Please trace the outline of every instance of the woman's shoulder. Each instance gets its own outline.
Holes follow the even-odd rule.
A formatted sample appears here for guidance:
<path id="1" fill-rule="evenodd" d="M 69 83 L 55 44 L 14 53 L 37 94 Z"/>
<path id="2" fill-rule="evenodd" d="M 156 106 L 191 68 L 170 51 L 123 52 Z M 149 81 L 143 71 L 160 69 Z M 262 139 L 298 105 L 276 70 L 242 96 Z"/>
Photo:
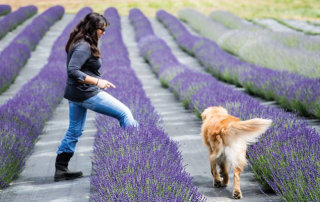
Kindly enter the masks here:
<path id="1" fill-rule="evenodd" d="M 80 39 L 80 40 L 75 43 L 74 42 L 73 48 L 76 50 L 86 51 L 91 52 L 90 45 L 88 42 L 83 39 Z"/>

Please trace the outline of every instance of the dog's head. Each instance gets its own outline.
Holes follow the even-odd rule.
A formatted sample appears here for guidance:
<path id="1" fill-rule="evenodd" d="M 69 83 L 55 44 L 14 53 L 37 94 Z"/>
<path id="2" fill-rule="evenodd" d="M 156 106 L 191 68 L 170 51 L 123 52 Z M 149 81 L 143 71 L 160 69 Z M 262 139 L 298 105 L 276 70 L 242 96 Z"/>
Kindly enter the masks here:
<path id="1" fill-rule="evenodd" d="M 226 109 L 220 106 L 216 107 L 217 106 L 211 106 L 213 107 L 209 107 L 204 110 L 201 115 L 202 121 L 203 121 L 210 116 L 226 115 L 228 115 L 228 113 Z"/>

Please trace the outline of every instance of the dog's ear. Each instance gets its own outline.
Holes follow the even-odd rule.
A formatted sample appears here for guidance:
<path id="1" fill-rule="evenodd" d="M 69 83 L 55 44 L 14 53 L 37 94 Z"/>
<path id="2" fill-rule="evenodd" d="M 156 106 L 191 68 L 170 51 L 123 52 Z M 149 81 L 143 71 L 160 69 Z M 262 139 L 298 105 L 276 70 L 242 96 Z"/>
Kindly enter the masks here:
<path id="1" fill-rule="evenodd" d="M 201 115 L 202 121 L 204 121 L 207 117 L 207 110 L 204 110 Z"/>

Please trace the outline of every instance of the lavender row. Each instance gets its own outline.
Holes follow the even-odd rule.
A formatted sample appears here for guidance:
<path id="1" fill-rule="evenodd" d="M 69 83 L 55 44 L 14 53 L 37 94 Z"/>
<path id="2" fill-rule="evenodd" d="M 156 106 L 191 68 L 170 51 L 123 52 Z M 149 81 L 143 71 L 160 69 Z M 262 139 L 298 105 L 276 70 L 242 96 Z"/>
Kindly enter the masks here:
<path id="1" fill-rule="evenodd" d="M 297 20 L 283 19 L 274 19 L 275 21 L 284 26 L 285 26 L 290 29 L 298 32 L 302 32 L 303 34 L 310 35 L 320 35 L 320 30 L 316 26 L 304 21 Z"/>
<path id="2" fill-rule="evenodd" d="M 310 21 L 308 20 L 305 22 L 310 23 L 308 24 L 318 27 L 316 26 L 320 26 L 320 22 L 318 21 Z"/>
<path id="3" fill-rule="evenodd" d="M 164 11 L 157 11 L 157 17 L 169 30 L 181 48 L 190 54 L 195 56 L 207 71 L 208 71 L 214 76 L 220 79 L 239 86 L 243 86 L 247 92 L 257 95 L 269 100 L 276 100 L 282 107 L 298 112 L 303 115 L 311 115 L 320 118 L 320 79 L 308 78 L 285 71 L 274 70 L 250 64 L 239 59 L 221 49 L 216 43 L 210 40 L 192 35 L 177 18 Z"/>
<path id="4" fill-rule="evenodd" d="M 1 39 L 10 31 L 14 29 L 20 24 L 27 20 L 29 18 L 37 13 L 37 7 L 36 7 L 32 5 L 28 6 L 22 7 L 15 11 L 7 15 L 1 19 L 0 20 L 0 28 L 1 26 L 0 33 L 0 39 Z M 1 6 L 0 9 L 0 14 L 1 16 L 1 12 L 6 12 L 4 8 L 3 11 L 1 11 Z M 11 8 L 9 6 L 10 10 L 11 12 Z"/>
<path id="5" fill-rule="evenodd" d="M 260 139 L 256 144 L 250 146 L 247 153 L 249 164 L 255 176 L 264 188 L 271 188 L 285 200 L 290 201 L 313 201 L 320 200 L 319 188 L 320 176 L 319 170 L 320 168 L 320 156 L 319 152 L 320 146 L 320 135 L 313 129 L 308 126 L 307 122 L 303 120 L 299 120 L 297 116 L 274 107 L 262 105 L 243 92 L 235 90 L 231 87 L 224 84 L 216 80 L 207 74 L 194 71 L 179 63 L 172 53 L 170 49 L 164 41 L 155 35 L 147 35 L 139 40 L 139 44 L 140 54 L 147 60 L 162 82 L 170 88 L 188 108 L 192 109 L 200 118 L 201 111 L 210 106 L 222 106 L 228 109 L 230 113 L 244 120 L 258 117 L 272 119 L 273 123 L 271 127 Z M 135 11 L 142 21 L 138 24 L 149 24 L 147 18 L 143 19 L 141 11 Z M 151 33 L 152 27 L 145 26 L 145 32 Z M 143 34 L 143 29 L 138 31 Z"/>
<path id="6" fill-rule="evenodd" d="M 30 57 L 31 53 L 35 48 L 41 39 L 51 26 L 64 15 L 64 8 L 61 6 L 55 6 L 48 9 L 40 15 L 35 18 L 30 25 L 27 26 L 18 36 L 14 38 L 12 42 L 1 52 L 0 57 L 1 70 L 0 71 L 0 93 L 4 92 L 11 84 L 15 78 L 18 74 L 20 70 L 25 64 Z"/>
<path id="7" fill-rule="evenodd" d="M 71 30 L 82 17 L 93 10 L 84 7 L 67 26 L 59 37 L 55 42 L 53 47 L 47 64 L 41 70 L 39 74 L 22 87 L 20 91 L 11 99 L 0 107 L 0 180 L 0 188 L 7 187 L 12 180 L 17 177 L 23 168 L 26 158 L 32 151 L 38 136 L 40 135 L 45 123 L 49 118 L 53 111 L 63 98 L 63 90 L 65 86 L 66 78 L 65 63 L 66 65 L 66 56 L 64 48 Z"/>
<path id="8" fill-rule="evenodd" d="M 258 28 L 259 30 L 259 27 L 246 21 L 230 12 L 222 10 L 215 10 L 210 13 L 210 18 L 221 24 L 226 27 L 230 29 L 251 29 Z"/>
<path id="9" fill-rule="evenodd" d="M 93 188 L 91 195 L 91 201 L 202 201 L 203 197 L 197 190 L 192 183 L 189 174 L 184 169 L 182 165 L 182 158 L 176 143 L 171 141 L 161 126 L 160 118 L 151 104 L 144 91 L 141 83 L 130 66 L 130 61 L 128 52 L 122 40 L 121 31 L 120 18 L 115 8 L 108 8 L 105 12 L 105 16 L 112 24 L 107 30 L 106 36 L 101 39 L 103 77 L 115 83 L 117 87 L 116 89 L 109 89 L 108 92 L 127 105 L 132 111 L 139 124 L 139 128 L 122 129 L 116 120 L 99 114 L 96 119 L 98 131 L 95 138 L 94 147 L 93 172 L 91 179 L 91 184 Z"/>
<path id="10" fill-rule="evenodd" d="M 227 28 L 220 24 L 214 21 L 209 21 L 206 16 L 203 16 L 202 14 L 191 9 L 188 9 L 179 11 L 179 17 L 189 23 L 195 29 L 200 31 L 202 35 L 214 41 L 222 48 L 227 51 L 239 56 L 242 59 L 253 64 L 277 70 L 285 70 L 308 77 L 315 78 L 320 78 L 320 69 L 316 67 L 320 65 L 319 55 L 320 45 L 320 40 L 316 38 L 295 33 L 285 33 L 281 32 L 281 34 L 265 29 L 230 29 L 226 32 L 221 32 L 221 27 Z M 211 27 L 211 29 L 203 29 L 199 27 Z M 217 32 L 215 29 L 217 26 Z"/>
<path id="11" fill-rule="evenodd" d="M 210 18 L 193 9 L 187 8 L 189 9 L 183 9 L 179 11 L 179 18 L 187 22 L 201 34 L 217 42 L 222 47 L 234 54 L 238 54 L 244 45 L 255 42 L 256 43 L 266 43 L 271 40 L 288 48 L 293 48 L 312 52 L 316 51 L 320 51 L 320 40 L 313 37 L 307 36 L 292 32 L 274 32 L 268 29 L 265 29 L 259 25 L 260 26 L 255 26 L 255 24 L 248 24 L 240 18 L 229 12 L 225 11 L 215 11 L 211 13 Z M 232 39 L 232 36 L 238 37 L 235 44 L 229 43 L 227 41 Z"/>
<path id="12" fill-rule="evenodd" d="M 218 10 L 210 13 L 209 18 L 213 21 L 231 30 L 237 30 L 254 31 L 258 31 L 258 32 L 262 31 L 266 34 L 263 38 L 269 38 L 277 41 L 286 46 L 295 48 L 304 49 L 311 51 L 319 51 L 320 49 L 319 44 L 320 46 L 320 41 L 314 37 L 301 34 L 297 32 L 273 32 L 267 29 L 262 29 L 266 27 L 257 26 L 256 24 L 248 22 L 241 18 L 227 11 L 222 11 Z M 283 20 L 273 19 L 280 23 L 284 24 L 289 27 L 290 25 L 286 24 Z M 317 34 L 315 33 L 306 31 L 306 33 L 311 34 Z M 290 27 L 293 28 L 295 27 Z M 302 31 L 304 30 L 299 30 Z"/>
<path id="13" fill-rule="evenodd" d="M 184 8 L 186 9 L 181 9 L 178 14 L 179 18 L 189 24 L 189 26 L 201 34 L 214 41 L 218 41 L 219 38 L 228 33 L 230 33 L 230 29 L 206 16 L 195 10 L 190 8 Z"/>
<path id="14" fill-rule="evenodd" d="M 213 20 L 221 24 L 230 29 L 261 29 L 262 27 L 266 28 L 268 27 L 265 27 L 261 24 L 256 22 L 252 23 L 241 18 L 230 12 L 221 10 L 215 10 L 209 14 L 209 17 Z M 318 29 L 311 25 L 313 24 L 308 22 L 303 21 L 291 20 L 283 20 L 275 18 L 271 18 L 274 20 L 290 29 L 310 35 L 318 35 L 320 34 Z M 305 38 L 306 37 L 298 33 L 295 33 L 296 36 L 301 36 Z M 285 34 L 286 36 L 286 33 L 281 33 L 281 35 Z"/>
<path id="15" fill-rule="evenodd" d="M 0 16 L 6 15 L 10 13 L 11 11 L 11 6 L 9 5 L 0 5 Z"/>

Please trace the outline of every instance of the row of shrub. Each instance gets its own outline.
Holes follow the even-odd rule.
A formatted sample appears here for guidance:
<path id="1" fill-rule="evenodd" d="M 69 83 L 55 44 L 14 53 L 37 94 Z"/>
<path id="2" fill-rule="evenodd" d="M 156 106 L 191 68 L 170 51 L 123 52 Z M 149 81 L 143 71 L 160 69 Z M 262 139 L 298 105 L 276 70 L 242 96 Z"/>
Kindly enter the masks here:
<path id="1" fill-rule="evenodd" d="M 309 24 L 308 22 L 300 21 L 290 20 L 274 19 L 274 20 L 283 25 L 291 29 L 299 32 L 303 32 L 304 34 L 311 35 L 320 35 L 320 31 L 318 27 L 315 25 Z"/>
<path id="2" fill-rule="evenodd" d="M 200 34 L 216 42 L 220 47 L 229 52 L 238 56 L 245 61 L 261 66 L 278 70 L 286 70 L 291 72 L 309 77 L 316 78 L 320 78 L 320 68 L 318 68 L 320 64 L 319 58 L 320 44 L 320 40 L 310 36 L 304 36 L 300 34 L 288 32 L 289 33 L 280 33 L 265 29 L 252 25 L 251 28 L 230 29 L 214 20 L 210 20 L 205 16 L 198 12 L 192 9 L 184 9 L 179 12 L 179 18 L 189 23 L 191 27 L 200 32 Z"/>
<path id="3" fill-rule="evenodd" d="M 320 22 L 318 21 L 308 21 L 306 22 L 317 27 L 319 27 L 320 26 Z"/>
<path id="4" fill-rule="evenodd" d="M 210 18 L 217 22 L 221 24 L 225 27 L 229 29 L 252 29 L 256 28 L 259 29 L 259 27 L 257 27 L 253 24 L 249 23 L 251 22 L 246 21 L 230 12 L 222 10 L 214 10 L 216 11 L 212 11 L 209 15 Z"/>
<path id="5" fill-rule="evenodd" d="M 6 15 L 10 13 L 11 11 L 11 6 L 9 5 L 0 5 L 0 16 Z"/>
<path id="6" fill-rule="evenodd" d="M 48 9 L 44 12 L 38 16 L 22 31 L 16 36 L 13 40 L 0 54 L 0 62 L 1 66 L 0 73 L 0 94 L 6 90 L 11 84 L 14 80 L 18 74 L 20 70 L 25 64 L 28 60 L 30 56 L 32 51 L 34 50 L 41 39 L 53 24 L 60 19 L 64 14 L 64 8 L 61 6 L 55 6 Z"/>
<path id="7" fill-rule="evenodd" d="M 37 7 L 36 7 L 32 5 L 28 6 L 22 7 L 15 11 L 7 15 L 0 19 L 0 28 L 1 26 L 0 33 L 0 39 L 2 39 L 6 34 L 14 29 L 20 24 L 24 22 L 29 18 L 36 14 L 37 12 Z M 1 10 L 0 8 L 0 12 L 1 14 Z"/>
<path id="8" fill-rule="evenodd" d="M 176 143 L 169 139 L 162 126 L 159 115 L 156 112 L 149 99 L 146 95 L 141 84 L 130 65 L 129 55 L 122 39 L 120 20 L 119 14 L 115 8 L 108 8 L 103 15 L 111 22 L 111 26 L 107 28 L 107 34 L 101 38 L 102 66 L 102 77 L 114 83 L 118 87 L 115 89 L 108 89 L 107 91 L 130 108 L 139 124 L 139 128 L 121 128 L 117 120 L 103 115 L 97 115 L 96 120 L 98 131 L 95 137 L 94 146 L 93 171 L 91 178 L 91 185 L 93 188 L 91 194 L 91 201 L 204 201 L 203 197 L 192 183 L 191 178 L 182 165 L 182 159 Z M 130 11 L 130 18 L 133 22 L 137 16 L 134 11 Z"/>
<path id="9" fill-rule="evenodd" d="M 34 78 L 24 85 L 18 93 L 11 99 L 0 107 L 0 188 L 7 187 L 11 181 L 19 175 L 25 163 L 26 158 L 32 151 L 37 138 L 41 133 L 45 123 L 51 115 L 53 111 L 63 98 L 63 92 L 66 81 L 66 71 L 65 67 L 66 61 L 66 56 L 64 47 L 71 31 L 77 22 L 92 10 L 88 8 L 83 8 L 75 17 L 72 22 L 68 24 L 53 46 L 51 52 L 48 62 Z M 60 6 L 54 9 L 65 11 Z"/>
<path id="10" fill-rule="evenodd" d="M 306 121 L 300 119 L 295 115 L 274 107 L 262 105 L 248 95 L 216 80 L 206 73 L 201 73 L 190 69 L 186 66 L 179 63 L 166 43 L 154 34 L 149 21 L 138 9 L 137 11 L 139 20 L 131 22 L 136 31 L 136 37 L 139 44 L 140 53 L 150 64 L 153 70 L 158 76 L 163 84 L 171 89 L 181 100 L 189 108 L 193 110 L 199 116 L 204 109 L 210 106 L 223 106 L 232 114 L 244 120 L 257 117 L 272 119 L 273 123 L 269 130 L 260 138 L 259 142 L 249 147 L 247 154 L 250 166 L 255 176 L 264 188 L 271 188 L 285 200 L 290 201 L 315 201 L 320 200 L 320 195 L 318 190 L 320 189 L 320 153 L 318 152 L 320 148 L 320 137 L 318 133 L 308 125 Z"/>
<path id="11" fill-rule="evenodd" d="M 195 18 L 190 21 L 191 24 L 197 22 L 202 24 L 204 23 L 208 23 L 212 24 L 210 32 L 218 35 L 213 37 L 216 42 L 223 35 L 228 32 L 231 34 L 240 30 L 265 40 L 274 40 L 281 44 L 290 48 L 295 48 L 303 50 L 314 51 L 319 51 L 320 49 L 319 45 L 320 41 L 314 37 L 301 34 L 297 32 L 274 32 L 263 26 L 255 20 L 247 21 L 227 11 L 216 10 L 210 13 L 208 18 L 195 10 L 191 9 L 182 9 L 179 13 L 183 20 L 186 16 L 188 11 Z M 197 28 L 205 30 L 207 28 L 198 26 Z M 242 42 L 247 42 L 244 37 Z M 256 38 L 252 37 L 253 40 L 257 40 Z M 222 32 L 218 30 L 224 30 Z M 239 48 L 238 44 L 236 47 Z M 281 20 L 277 19 L 273 19 L 276 20 Z M 243 44 L 240 45 L 243 46 Z"/>
<path id="12" fill-rule="evenodd" d="M 219 79 L 245 88 L 248 92 L 262 97 L 268 100 L 276 100 L 282 107 L 298 112 L 303 115 L 311 115 L 320 118 L 320 79 L 310 78 L 284 71 L 274 70 L 247 63 L 224 51 L 214 42 L 205 38 L 192 35 L 177 18 L 164 11 L 159 11 L 157 14 L 157 18 L 164 24 L 173 36 L 180 47 L 190 54 L 196 57 L 206 70 Z"/>
<path id="13" fill-rule="evenodd" d="M 213 20 L 218 22 L 224 26 L 230 29 L 253 29 L 255 28 L 258 29 L 262 27 L 260 26 L 264 27 L 263 24 L 259 23 L 259 19 L 247 20 L 241 18 L 230 12 L 221 10 L 215 10 L 210 13 L 209 16 Z M 269 18 L 287 27 L 293 31 L 299 31 L 294 34 L 298 37 L 305 38 L 309 38 L 306 36 L 302 36 L 304 35 L 298 32 L 302 32 L 308 35 L 318 35 L 320 34 L 316 26 L 310 23 L 302 21 L 294 20 L 285 20 L 274 18 Z M 286 33 L 279 33 L 279 35 L 286 35 Z"/>

